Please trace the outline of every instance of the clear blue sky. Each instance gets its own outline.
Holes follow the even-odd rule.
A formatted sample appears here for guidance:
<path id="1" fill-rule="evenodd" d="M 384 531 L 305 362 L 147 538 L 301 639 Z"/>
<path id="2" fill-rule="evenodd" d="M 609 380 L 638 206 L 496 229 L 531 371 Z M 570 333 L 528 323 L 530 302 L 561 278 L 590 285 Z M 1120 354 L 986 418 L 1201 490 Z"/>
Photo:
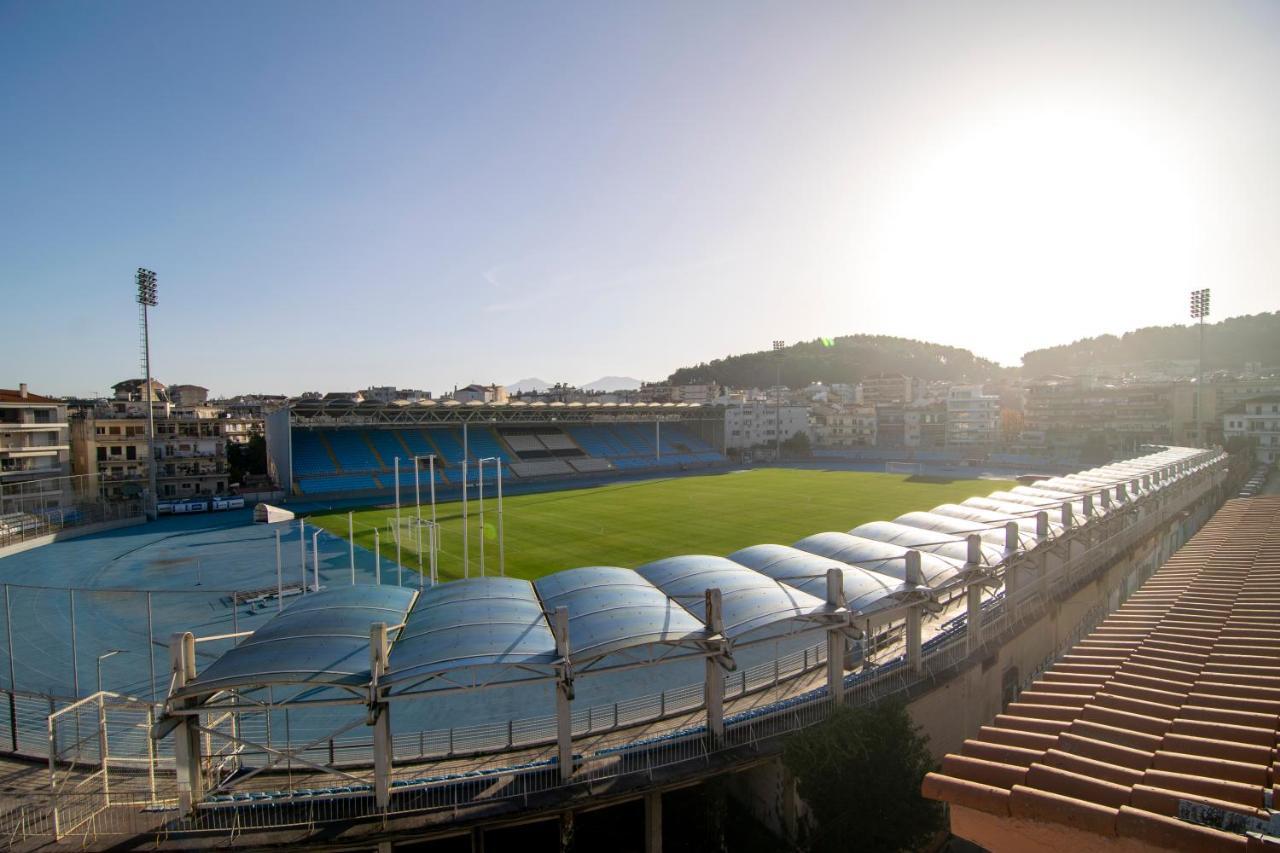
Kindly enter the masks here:
<path id="1" fill-rule="evenodd" d="M 770 341 L 869 331 L 938 340 L 1013 364 L 1026 348 L 1184 318 L 1187 289 L 1213 286 L 1217 316 L 1280 309 L 1280 3 L 424 3 L 287 3 L 0 2 L 0 382 L 55 394 L 96 392 L 138 372 L 132 273 L 141 264 L 160 274 L 152 357 L 159 380 L 204 384 L 219 393 L 345 389 L 385 383 L 441 390 L 469 381 L 590 380 L 607 373 L 657 379 L 680 365 L 767 346 Z"/>

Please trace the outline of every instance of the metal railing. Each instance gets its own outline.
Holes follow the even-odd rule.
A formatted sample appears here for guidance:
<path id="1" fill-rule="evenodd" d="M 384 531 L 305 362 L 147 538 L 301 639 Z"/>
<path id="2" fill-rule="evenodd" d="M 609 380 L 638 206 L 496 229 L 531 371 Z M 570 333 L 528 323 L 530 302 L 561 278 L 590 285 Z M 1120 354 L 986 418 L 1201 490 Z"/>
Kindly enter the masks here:
<path id="1" fill-rule="evenodd" d="M 728 751 L 749 748 L 823 720 L 832 706 L 824 686 L 726 717 L 724 738 L 713 745 L 701 723 L 615 746 L 600 747 L 577 762 L 572 777 L 565 782 L 553 759 L 536 757 L 522 765 L 499 767 L 482 760 L 422 766 L 427 759 L 518 749 L 555 741 L 551 717 L 395 736 L 392 798 L 386 810 L 376 808 L 371 786 L 351 779 L 310 789 L 297 785 L 283 791 L 245 791 L 219 802 L 204 802 L 191 815 L 177 815 L 174 777 L 163 771 L 172 765 L 166 748 L 139 758 L 138 725 L 111 719 L 114 714 L 153 708 L 112 694 L 60 705 L 59 700 L 9 693 L 0 704 L 0 720 L 10 723 L 13 751 L 37 754 L 40 739 L 53 773 L 63 772 L 63 784 L 45 795 L 31 794 L 0 808 L 0 838 L 48 837 L 72 832 L 88 836 L 143 832 L 224 833 L 403 815 L 548 794 L 557 789 L 730 758 Z M 1073 539 L 1084 548 L 1059 565 L 1048 579 L 1035 579 L 1014 593 L 997 595 L 984 609 L 981 644 L 974 648 L 963 620 L 933 638 L 914 671 L 903 655 L 846 677 L 844 702 L 860 706 L 899 696 L 950 675 L 1044 616 L 1051 604 L 1096 579 L 1119 556 L 1174 521 L 1174 515 L 1207 495 L 1213 484 L 1209 480 L 1172 509 L 1164 500 L 1143 501 L 1100 525 L 1080 528 Z M 701 709 L 701 683 L 574 712 L 574 737 L 597 734 Z M 811 647 L 725 678 L 728 697 L 773 688 L 823 666 L 822 648 Z M 367 763 L 372 755 L 366 738 L 318 744 L 316 758 L 329 765 Z M 1109 596 L 1085 613 L 1072 631 L 1023 683 L 1027 684 L 1094 627 L 1111 610 Z M 240 715 L 238 737 L 251 742 L 267 716 Z M 228 760 L 229 753 L 213 750 L 208 764 Z M 67 779 L 96 780 L 87 786 L 69 787 Z M 1188 524 L 1200 525 L 1209 511 L 1204 507 Z M 240 750 L 233 759 L 249 764 L 251 756 Z M 77 765 L 87 772 L 75 778 Z"/>

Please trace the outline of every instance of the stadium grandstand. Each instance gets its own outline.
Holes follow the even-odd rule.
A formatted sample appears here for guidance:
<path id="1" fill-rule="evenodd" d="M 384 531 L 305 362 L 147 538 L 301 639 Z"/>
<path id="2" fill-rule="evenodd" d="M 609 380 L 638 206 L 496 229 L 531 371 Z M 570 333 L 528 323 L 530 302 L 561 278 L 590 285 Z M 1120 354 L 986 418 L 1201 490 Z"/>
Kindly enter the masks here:
<path id="1" fill-rule="evenodd" d="M 386 493 L 394 488 L 396 470 L 400 470 L 402 488 L 411 483 L 416 459 L 421 483 L 433 469 L 437 486 L 448 489 L 475 482 L 481 475 L 477 462 L 485 461 L 485 476 L 496 477 L 494 466 L 500 466 L 503 477 L 525 480 L 598 476 L 610 473 L 655 472 L 711 467 L 727 463 L 723 448 L 723 417 L 720 408 L 685 404 L 462 404 L 452 401 L 384 404 L 343 400 L 316 401 L 296 400 L 267 417 L 268 458 L 274 477 L 296 496 L 329 496 Z"/>

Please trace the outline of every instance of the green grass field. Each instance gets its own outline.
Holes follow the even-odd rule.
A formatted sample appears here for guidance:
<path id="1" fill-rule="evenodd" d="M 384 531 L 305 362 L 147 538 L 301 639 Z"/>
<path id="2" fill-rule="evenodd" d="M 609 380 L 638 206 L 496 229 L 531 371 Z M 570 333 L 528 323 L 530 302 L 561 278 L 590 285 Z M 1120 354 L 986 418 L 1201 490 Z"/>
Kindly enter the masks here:
<path id="1" fill-rule="evenodd" d="M 562 569 L 594 565 L 633 567 L 659 558 L 692 553 L 724 555 L 750 545 L 769 542 L 788 544 L 813 533 L 830 530 L 845 531 L 868 521 L 881 520 L 1013 486 L 1012 482 L 999 480 L 912 481 L 905 475 L 792 469 L 759 469 L 723 474 L 651 480 L 504 498 L 505 562 L 506 574 L 530 579 Z M 461 503 L 446 503 L 436 507 L 442 530 L 440 564 L 441 578 L 463 577 Z M 357 544 L 373 550 L 373 526 L 380 527 L 382 554 L 394 562 L 396 547 L 387 525 L 394 525 L 394 509 L 378 508 L 355 511 Z M 486 573 L 497 574 L 496 500 L 485 501 Z M 349 529 L 346 512 L 310 516 L 307 520 L 345 538 Z M 477 502 L 470 502 L 470 555 L 472 575 L 479 573 L 479 523 Z M 407 529 L 401 549 L 405 568 L 417 568 L 416 538 Z M 404 520 L 415 514 L 411 505 L 401 510 Z"/>

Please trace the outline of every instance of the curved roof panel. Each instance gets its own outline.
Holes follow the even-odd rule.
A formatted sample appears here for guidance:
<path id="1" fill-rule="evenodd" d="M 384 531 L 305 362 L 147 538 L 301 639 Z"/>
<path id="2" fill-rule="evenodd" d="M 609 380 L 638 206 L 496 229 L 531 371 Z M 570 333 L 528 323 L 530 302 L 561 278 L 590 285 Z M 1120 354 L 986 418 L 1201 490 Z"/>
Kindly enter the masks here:
<path id="1" fill-rule="evenodd" d="M 549 574 L 536 581 L 534 586 L 547 613 L 561 606 L 568 608 L 570 656 L 577 663 L 628 648 L 656 643 L 675 644 L 706 639 L 707 632 L 704 624 L 638 573 L 628 569 L 612 567 L 584 567 Z"/>
<path id="2" fill-rule="evenodd" d="M 1082 511 L 1082 502 L 1055 500 L 1039 496 L 1033 496 L 1011 492 L 997 491 L 987 496 L 966 499 L 961 505 L 994 509 L 998 511 L 1003 508 L 1020 506 L 1032 511 L 1043 510 L 1047 512 L 1051 521 L 1061 522 L 1060 507 L 1065 503 L 1071 507 L 1073 525 L 1078 525 L 1087 520 Z"/>
<path id="3" fill-rule="evenodd" d="M 993 524 L 1002 524 L 1011 520 L 1018 524 L 1023 536 L 1038 541 L 1035 516 L 1027 514 L 1028 507 L 1007 504 L 1001 509 L 987 508 L 965 504 L 944 504 L 931 509 L 932 514 Z M 1061 525 L 1050 516 L 1048 526 L 1050 536 L 1056 536 L 1061 533 Z"/>
<path id="4" fill-rule="evenodd" d="M 842 571 L 845 600 L 849 608 L 859 614 L 868 615 L 884 609 L 893 607 L 905 600 L 910 600 L 930 594 L 927 587 L 911 585 L 898 578 L 861 567 L 839 562 L 813 553 L 782 545 L 762 544 L 742 549 L 729 555 L 728 559 L 817 597 L 826 595 L 826 574 L 829 569 L 837 568 Z"/>
<path id="5" fill-rule="evenodd" d="M 812 535 L 793 544 L 795 548 L 848 564 L 859 566 L 906 581 L 905 556 L 909 548 L 899 545 L 838 532 L 826 532 Z M 921 552 L 921 566 L 924 583 L 931 589 L 937 589 L 959 576 L 960 563 L 932 553 Z"/>
<path id="6" fill-rule="evenodd" d="M 663 559 L 640 566 L 634 571 L 705 622 L 705 591 L 713 587 L 721 590 L 724 634 L 728 639 L 736 639 L 757 630 L 793 620 L 813 619 L 831 613 L 832 609 L 825 600 L 776 581 L 769 577 L 723 557 L 704 555 L 687 555 Z"/>
<path id="7" fill-rule="evenodd" d="M 503 577 L 483 577 L 448 582 L 424 590 L 390 652 L 388 669 L 380 682 L 406 690 L 427 679 L 466 668 L 487 667 L 550 667 L 557 660 L 555 640 L 532 584 L 525 580 Z"/>
<path id="8" fill-rule="evenodd" d="M 960 536 L 976 533 L 982 537 L 984 545 L 996 548 L 1003 552 L 1006 546 L 1005 521 L 993 523 L 950 516 L 932 511 L 917 511 L 904 514 L 892 521 L 896 524 Z M 1034 521 L 1032 521 L 1032 534 L 1028 543 L 1024 530 L 1019 527 L 1018 547 L 1024 549 L 1035 546 Z"/>
<path id="9" fill-rule="evenodd" d="M 235 647 L 225 652 L 176 695 L 206 695 L 221 689 L 291 684 L 308 685 L 365 685 L 370 680 L 370 624 L 381 621 L 391 626 L 402 622 L 417 593 L 401 587 L 363 585 L 340 587 L 300 597 Z"/>
<path id="10" fill-rule="evenodd" d="M 876 521 L 861 525 L 849 531 L 851 535 L 899 545 L 940 555 L 962 563 L 968 561 L 968 545 L 966 539 L 945 533 L 892 522 Z M 1003 556 L 1003 549 L 984 544 L 982 548 L 982 559 L 985 564 L 992 565 L 999 563 Z"/>

